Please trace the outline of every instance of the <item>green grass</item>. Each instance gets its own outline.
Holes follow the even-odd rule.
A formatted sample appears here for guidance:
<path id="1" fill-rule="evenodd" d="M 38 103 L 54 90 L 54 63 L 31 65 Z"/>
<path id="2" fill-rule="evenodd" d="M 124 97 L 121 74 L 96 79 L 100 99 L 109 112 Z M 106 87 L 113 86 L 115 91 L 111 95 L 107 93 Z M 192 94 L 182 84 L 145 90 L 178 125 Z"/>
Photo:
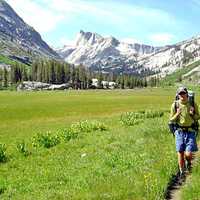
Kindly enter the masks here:
<path id="1" fill-rule="evenodd" d="M 0 133 L 0 139 L 3 141 L 6 134 L 6 140 L 13 140 L 12 133 L 17 137 L 32 136 L 36 131 L 43 130 L 54 130 L 61 127 L 65 127 L 69 123 L 85 119 L 102 118 L 109 118 L 121 114 L 122 112 L 138 110 L 138 109 L 153 108 L 154 106 L 167 107 L 166 104 L 171 102 L 171 98 L 168 94 L 168 90 L 163 92 L 162 90 L 159 91 L 161 95 L 164 95 L 165 101 L 161 101 L 161 97 L 157 94 L 157 90 L 120 91 L 107 91 L 103 92 L 99 91 L 87 91 L 89 92 L 80 91 L 54 92 L 56 93 L 48 92 L 23 92 L 19 93 L 13 92 L 0 92 L 0 113 L 4 113 L 0 115 L 1 126 Z M 173 91 L 170 93 L 174 93 L 174 89 Z"/>
<path id="2" fill-rule="evenodd" d="M 15 63 L 19 63 L 20 65 L 25 66 L 27 67 L 28 66 L 24 64 L 15 60 L 10 59 L 10 58 L 0 54 L 0 64 L 3 63 L 9 65 L 14 65 Z"/>
<path id="3" fill-rule="evenodd" d="M 199 187 L 200 183 L 200 171 L 199 160 L 193 168 L 192 173 L 192 175 L 187 179 L 187 183 L 186 183 L 181 191 L 181 198 L 184 200 L 198 200 L 200 196 L 200 191 Z"/>
<path id="4" fill-rule="evenodd" d="M 0 163 L 0 199 L 7 199 L 78 199 L 132 199 L 136 200 L 147 199 L 145 200 L 163 199 L 164 191 L 171 176 L 176 170 L 176 156 L 174 144 L 174 139 L 167 129 L 168 111 L 170 107 L 175 90 L 170 88 L 162 89 L 156 89 L 101 91 L 78 91 L 56 92 L 0 92 L 0 142 L 6 145 L 7 162 Z M 153 118 L 147 118 L 142 122 L 134 126 L 125 126 L 120 121 L 121 114 L 129 111 L 150 110 L 162 110 L 165 116 Z M 59 143 L 51 148 L 45 148 L 42 146 L 32 147 L 33 138 L 39 133 L 45 134 L 47 132 L 53 136 L 59 137 Z M 63 129 L 69 128 L 73 124 L 80 121 L 84 122 L 75 126 L 79 128 L 78 135 L 66 141 L 62 136 Z M 89 127 L 93 127 L 89 123 L 95 120 L 109 128 L 103 131 L 94 127 L 94 131 L 88 131 Z M 29 152 L 25 157 L 22 152 Z"/>
<path id="5" fill-rule="evenodd" d="M 187 176 L 187 180 L 186 183 L 182 189 L 181 190 L 181 199 L 186 200 L 198 200 L 200 196 L 200 191 L 199 187 L 200 183 L 200 161 L 199 154 L 197 151 L 198 157 L 197 155 L 195 156 L 196 158 L 193 164 L 192 172 L 188 178 Z"/>
<path id="6" fill-rule="evenodd" d="M 5 56 L 1 55 L 0 56 L 0 63 L 10 64 L 14 64 L 14 61 Z"/>
<path id="7" fill-rule="evenodd" d="M 190 71 L 196 67 L 200 65 L 200 61 L 197 61 L 189 65 L 185 66 L 182 68 L 169 75 L 167 75 L 163 80 L 162 78 L 161 85 L 174 85 L 176 83 L 181 83 L 182 81 L 182 76 Z"/>

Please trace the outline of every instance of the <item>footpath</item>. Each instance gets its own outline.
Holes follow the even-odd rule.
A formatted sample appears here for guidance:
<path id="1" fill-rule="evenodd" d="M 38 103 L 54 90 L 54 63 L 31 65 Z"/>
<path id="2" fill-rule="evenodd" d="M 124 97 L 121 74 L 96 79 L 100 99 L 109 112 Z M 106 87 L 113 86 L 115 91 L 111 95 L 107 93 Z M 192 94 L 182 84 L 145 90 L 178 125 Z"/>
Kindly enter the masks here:
<path id="1" fill-rule="evenodd" d="M 178 173 L 172 177 L 168 187 L 166 191 L 166 200 L 181 200 L 181 188 L 182 188 L 184 184 L 186 184 L 188 179 L 192 172 L 191 173 L 187 172 L 185 178 L 185 179 L 180 180 Z M 198 145 L 199 151 L 197 151 L 194 155 L 193 161 L 193 165 L 195 165 L 195 163 L 199 158 L 200 160 L 200 141 Z"/>

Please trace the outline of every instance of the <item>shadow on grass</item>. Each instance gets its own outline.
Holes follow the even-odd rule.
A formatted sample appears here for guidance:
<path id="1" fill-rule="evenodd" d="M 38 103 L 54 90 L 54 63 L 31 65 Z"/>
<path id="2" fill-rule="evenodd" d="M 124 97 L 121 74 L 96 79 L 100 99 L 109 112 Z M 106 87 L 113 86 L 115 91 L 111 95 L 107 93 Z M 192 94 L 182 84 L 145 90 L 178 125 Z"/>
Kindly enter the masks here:
<path id="1" fill-rule="evenodd" d="M 172 200 L 175 193 L 179 190 L 180 190 L 181 185 L 182 186 L 186 179 L 186 176 L 183 176 L 181 177 L 179 172 L 178 172 L 174 175 L 172 175 L 172 176 L 164 193 L 165 200 Z"/>

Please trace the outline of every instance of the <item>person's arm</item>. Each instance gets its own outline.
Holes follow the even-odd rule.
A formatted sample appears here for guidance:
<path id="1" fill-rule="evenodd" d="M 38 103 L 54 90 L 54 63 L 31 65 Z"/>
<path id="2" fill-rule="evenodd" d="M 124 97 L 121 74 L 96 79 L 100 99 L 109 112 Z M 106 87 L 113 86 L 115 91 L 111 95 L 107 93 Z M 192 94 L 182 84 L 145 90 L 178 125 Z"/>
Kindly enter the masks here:
<path id="1" fill-rule="evenodd" d="M 179 116 L 181 112 L 181 109 L 179 108 L 178 107 L 176 112 L 175 107 L 175 102 L 174 102 L 171 107 L 170 117 L 170 121 L 175 122 Z"/>
<path id="2" fill-rule="evenodd" d="M 194 112 L 195 110 L 193 117 L 194 120 L 199 120 L 200 119 L 199 108 L 198 110 L 198 106 L 195 102 L 194 107 Z"/>

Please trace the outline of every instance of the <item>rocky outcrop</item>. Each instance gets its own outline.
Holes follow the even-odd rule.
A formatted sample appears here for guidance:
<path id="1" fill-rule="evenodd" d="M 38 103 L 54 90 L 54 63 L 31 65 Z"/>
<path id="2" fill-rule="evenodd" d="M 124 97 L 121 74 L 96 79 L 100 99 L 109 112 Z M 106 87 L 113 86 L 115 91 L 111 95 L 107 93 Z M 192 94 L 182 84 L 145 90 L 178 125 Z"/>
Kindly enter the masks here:
<path id="1" fill-rule="evenodd" d="M 69 89 L 70 85 L 71 84 L 51 84 L 39 82 L 31 81 L 25 81 L 21 83 L 20 83 L 17 88 L 17 91 L 28 90 L 26 91 L 41 90 L 64 90 Z"/>

